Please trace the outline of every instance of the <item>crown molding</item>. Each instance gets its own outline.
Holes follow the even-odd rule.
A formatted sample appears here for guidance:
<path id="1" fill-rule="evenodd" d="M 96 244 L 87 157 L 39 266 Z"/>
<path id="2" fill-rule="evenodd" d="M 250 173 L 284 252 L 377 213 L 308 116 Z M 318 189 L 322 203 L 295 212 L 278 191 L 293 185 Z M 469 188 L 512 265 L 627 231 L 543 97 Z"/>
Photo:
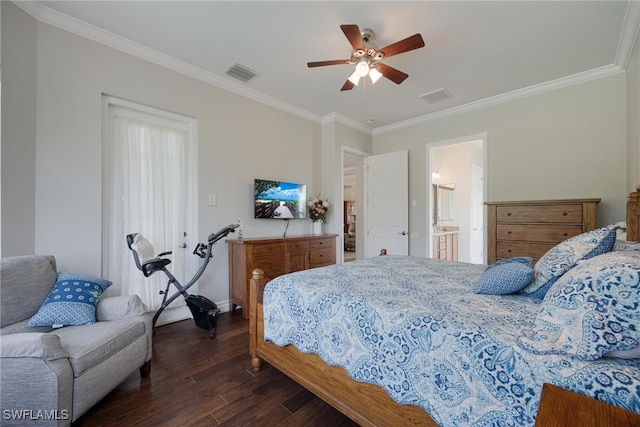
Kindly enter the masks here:
<path id="1" fill-rule="evenodd" d="M 23 1 L 15 0 L 15 4 L 37 20 L 123 52 L 220 88 L 313 122 L 320 123 L 322 117 L 318 115 L 219 76 L 215 74 L 133 41 L 45 6 L 40 1 Z"/>
<path id="2" fill-rule="evenodd" d="M 614 64 L 566 77 L 520 89 L 430 114 L 375 128 L 374 129 L 339 113 L 330 113 L 323 117 L 227 79 L 143 45 L 44 6 L 40 1 L 13 0 L 15 4 L 37 20 L 123 52 L 239 95 L 310 121 L 322 124 L 337 122 L 374 136 L 495 105 L 610 76 L 624 72 L 627 67 L 640 31 L 640 1 L 632 0 L 628 3 Z"/>
<path id="3" fill-rule="evenodd" d="M 372 129 L 365 125 L 339 113 L 334 112 L 321 117 L 320 124 L 324 125 L 330 123 L 336 122 L 350 127 L 356 130 L 360 131 L 369 135 L 372 135 Z"/>
<path id="4" fill-rule="evenodd" d="M 633 0 L 628 3 L 622 28 L 616 56 L 615 64 L 619 66 L 621 69 L 626 70 L 633 52 L 634 47 L 640 33 L 640 1 L 636 0 Z"/>
<path id="5" fill-rule="evenodd" d="M 374 136 L 413 126 L 495 105 L 587 82 L 593 80 L 615 75 L 626 71 L 629 62 L 632 55 L 635 43 L 639 42 L 638 37 L 640 33 L 640 0 L 630 0 L 627 6 L 619 41 L 614 64 L 543 83 L 520 89 L 430 114 L 376 128 L 372 131 Z"/>
<path id="6" fill-rule="evenodd" d="M 623 69 L 616 65 L 610 65 L 595 69 L 520 89 L 448 109 L 399 122 L 389 125 L 376 128 L 372 131 L 374 136 L 410 127 L 440 119 L 516 100 L 521 99 L 590 81 L 623 73 Z"/>

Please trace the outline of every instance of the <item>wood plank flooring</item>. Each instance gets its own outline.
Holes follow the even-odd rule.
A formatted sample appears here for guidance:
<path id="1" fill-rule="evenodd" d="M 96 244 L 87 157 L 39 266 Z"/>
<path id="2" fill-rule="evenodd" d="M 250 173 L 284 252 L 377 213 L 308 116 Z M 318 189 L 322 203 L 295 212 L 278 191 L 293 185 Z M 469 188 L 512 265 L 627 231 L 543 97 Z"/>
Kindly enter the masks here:
<path id="1" fill-rule="evenodd" d="M 287 427 L 304 426 L 357 426 L 354 422 L 268 364 L 264 364 L 260 372 L 253 371 L 248 350 L 248 322 L 238 313 L 223 313 L 218 317 L 217 337 L 211 340 L 207 331 L 196 326 L 191 319 L 157 327 L 154 336 L 151 375 L 142 379 L 137 371 L 74 423 L 72 427 L 89 426 L 279 426 Z"/>

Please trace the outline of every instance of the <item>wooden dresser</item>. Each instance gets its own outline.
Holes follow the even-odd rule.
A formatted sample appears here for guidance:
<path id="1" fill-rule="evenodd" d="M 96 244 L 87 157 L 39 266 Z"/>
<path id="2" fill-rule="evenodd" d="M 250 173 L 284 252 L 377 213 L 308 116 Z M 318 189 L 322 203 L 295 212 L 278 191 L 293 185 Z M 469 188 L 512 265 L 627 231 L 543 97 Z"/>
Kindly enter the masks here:
<path id="1" fill-rule="evenodd" d="M 537 260 L 555 245 L 571 237 L 596 228 L 596 205 L 602 199 L 596 198 L 590 199 L 574 199 L 501 202 L 486 202 L 487 208 L 487 227 L 488 249 L 487 261 L 489 265 L 499 259 L 520 256 L 529 256 Z"/>
<path id="2" fill-rule="evenodd" d="M 286 237 L 274 237 L 233 239 L 227 240 L 229 251 L 229 290 L 231 309 L 235 310 L 237 306 L 242 306 L 243 317 L 248 320 L 250 311 L 248 306 L 249 300 L 249 282 L 253 270 L 258 268 L 263 270 L 266 278 L 271 279 L 287 273 L 336 264 L 336 234 L 325 234 L 323 235 L 306 235 Z"/>

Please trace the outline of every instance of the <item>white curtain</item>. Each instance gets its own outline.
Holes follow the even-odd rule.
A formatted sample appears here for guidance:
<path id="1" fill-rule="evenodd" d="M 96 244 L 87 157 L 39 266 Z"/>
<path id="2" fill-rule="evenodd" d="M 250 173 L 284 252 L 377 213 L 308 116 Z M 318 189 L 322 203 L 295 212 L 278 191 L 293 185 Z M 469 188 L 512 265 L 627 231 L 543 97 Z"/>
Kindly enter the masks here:
<path id="1" fill-rule="evenodd" d="M 124 295 L 137 294 L 152 312 L 161 306 L 162 297 L 158 292 L 166 287 L 168 277 L 160 271 L 149 277 L 144 277 L 141 271 L 137 269 L 131 252 L 127 246 L 125 236 L 132 233 L 141 233 L 153 244 L 156 255 L 161 252 L 174 251 L 170 256 L 172 263 L 167 267 L 181 283 L 185 284 L 184 248 L 186 227 L 185 209 L 187 202 L 185 195 L 185 160 L 188 134 L 185 130 L 152 117 L 148 118 L 126 109 L 112 107 L 109 114 L 110 130 L 109 147 L 110 152 L 109 214 L 108 277 L 120 284 L 120 293 Z M 177 298 L 171 306 L 184 305 L 184 298 Z M 177 290 L 172 286 L 168 293 L 172 294 Z"/>

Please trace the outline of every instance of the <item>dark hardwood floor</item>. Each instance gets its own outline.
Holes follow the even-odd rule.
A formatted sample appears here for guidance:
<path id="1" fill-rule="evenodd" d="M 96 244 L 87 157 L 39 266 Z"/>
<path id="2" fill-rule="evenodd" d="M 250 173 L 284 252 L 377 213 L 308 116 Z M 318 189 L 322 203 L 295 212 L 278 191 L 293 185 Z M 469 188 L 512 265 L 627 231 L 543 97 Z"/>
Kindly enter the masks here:
<path id="1" fill-rule="evenodd" d="M 207 331 L 196 326 L 192 319 L 157 327 L 154 336 L 151 375 L 142 379 L 137 371 L 74 423 L 72 427 L 87 426 L 309 426 L 357 426 L 352 421 L 266 363 L 258 373 L 253 371 L 248 350 L 248 322 L 238 313 L 223 313 L 218 317 L 217 337 L 211 340 Z"/>

